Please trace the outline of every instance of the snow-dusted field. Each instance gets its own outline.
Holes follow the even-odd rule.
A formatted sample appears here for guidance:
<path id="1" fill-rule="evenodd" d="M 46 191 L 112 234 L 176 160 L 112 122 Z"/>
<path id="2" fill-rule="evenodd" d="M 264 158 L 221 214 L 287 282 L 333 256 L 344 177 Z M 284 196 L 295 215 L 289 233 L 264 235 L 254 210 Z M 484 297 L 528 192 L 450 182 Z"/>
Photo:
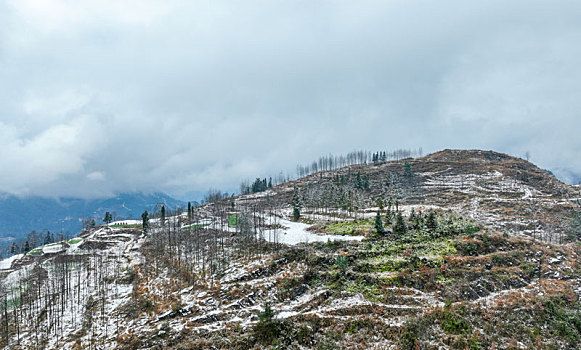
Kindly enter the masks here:
<path id="1" fill-rule="evenodd" d="M 0 269 L 3 270 L 10 269 L 13 262 L 23 257 L 25 255 L 23 254 L 17 254 L 5 259 L 4 259 L 0 261 Z"/>
<path id="2" fill-rule="evenodd" d="M 278 242 L 291 245 L 295 245 L 301 243 L 324 242 L 338 240 L 343 240 L 360 241 L 365 237 L 361 236 L 324 235 L 316 234 L 307 230 L 310 225 L 299 222 L 295 222 L 287 220 L 280 220 L 280 224 L 286 228 L 285 230 L 279 231 L 278 238 Z"/>

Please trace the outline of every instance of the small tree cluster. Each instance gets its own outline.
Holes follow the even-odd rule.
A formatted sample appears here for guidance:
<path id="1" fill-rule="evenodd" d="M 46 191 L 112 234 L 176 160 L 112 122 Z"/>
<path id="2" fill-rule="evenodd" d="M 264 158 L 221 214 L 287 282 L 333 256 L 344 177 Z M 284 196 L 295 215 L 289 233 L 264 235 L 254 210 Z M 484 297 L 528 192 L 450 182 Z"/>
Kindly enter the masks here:
<path id="1" fill-rule="evenodd" d="M 111 213 L 107 211 L 105 214 L 103 221 L 107 224 L 109 224 L 113 221 L 113 217 Z"/>

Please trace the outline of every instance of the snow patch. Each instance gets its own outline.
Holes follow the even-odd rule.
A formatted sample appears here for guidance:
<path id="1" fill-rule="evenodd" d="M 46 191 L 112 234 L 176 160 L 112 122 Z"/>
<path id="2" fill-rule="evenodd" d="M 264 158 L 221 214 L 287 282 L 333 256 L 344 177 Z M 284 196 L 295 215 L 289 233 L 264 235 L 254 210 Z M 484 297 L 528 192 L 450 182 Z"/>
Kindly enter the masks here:
<path id="1" fill-rule="evenodd" d="M 363 240 L 364 236 L 351 236 L 329 235 L 319 235 L 306 230 L 310 225 L 299 222 L 294 222 L 282 219 L 278 222 L 286 228 L 283 233 L 278 235 L 278 242 L 290 245 L 295 245 L 300 243 L 323 242 L 338 240 L 355 241 L 359 241 Z"/>
<path id="2" fill-rule="evenodd" d="M 0 261 L 0 269 L 3 270 L 10 269 L 13 262 L 23 257 L 25 255 L 23 254 L 18 254 L 5 259 L 4 259 Z"/>

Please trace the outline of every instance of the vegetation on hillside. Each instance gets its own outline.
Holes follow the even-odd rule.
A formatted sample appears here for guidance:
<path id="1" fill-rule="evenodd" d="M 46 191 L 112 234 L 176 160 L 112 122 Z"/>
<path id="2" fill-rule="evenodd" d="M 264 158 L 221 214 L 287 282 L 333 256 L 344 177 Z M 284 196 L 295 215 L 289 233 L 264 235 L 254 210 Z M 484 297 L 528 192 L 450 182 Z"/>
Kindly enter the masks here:
<path id="1" fill-rule="evenodd" d="M 0 294 L 0 346 L 18 348 L 221 349 L 331 349 L 342 348 L 449 349 L 576 348 L 580 342 L 581 246 L 576 240 L 578 227 L 577 204 L 567 196 L 574 193 L 528 163 L 492 152 L 467 152 L 445 151 L 422 158 L 388 162 L 389 154 L 378 152 L 365 161 L 365 155 L 355 153 L 349 167 L 339 169 L 333 156 L 305 170 L 306 178 L 280 184 L 265 178 L 254 181 L 248 194 L 238 197 L 212 190 L 204 206 L 188 205 L 187 212 L 161 207 L 159 212 L 144 212 L 138 224 L 111 222 L 106 214 L 106 226 L 89 227 L 80 237 L 27 248 L 28 253 L 5 268 Z M 281 238 L 294 235 L 293 244 L 281 244 Z M 309 242 L 309 237 L 325 237 L 322 242 Z"/>

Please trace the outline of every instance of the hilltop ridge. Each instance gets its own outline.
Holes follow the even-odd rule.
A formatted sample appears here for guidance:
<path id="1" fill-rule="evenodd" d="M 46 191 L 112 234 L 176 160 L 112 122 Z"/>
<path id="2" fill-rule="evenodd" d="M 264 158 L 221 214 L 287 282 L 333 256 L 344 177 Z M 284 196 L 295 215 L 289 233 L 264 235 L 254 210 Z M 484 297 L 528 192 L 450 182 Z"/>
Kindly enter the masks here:
<path id="1" fill-rule="evenodd" d="M 533 236 L 563 242 L 569 233 L 569 222 L 580 206 L 581 188 L 563 183 L 548 172 L 523 159 L 492 151 L 472 150 L 453 150 L 447 149 L 421 157 L 354 165 L 327 171 L 321 171 L 273 188 L 265 193 L 276 200 L 290 202 L 295 185 L 304 190 L 307 202 L 312 206 L 322 205 L 307 197 L 320 197 L 330 191 L 351 191 L 357 195 L 353 201 L 360 207 L 374 207 L 380 197 L 385 203 L 399 201 L 402 205 L 431 206 L 455 210 L 492 227 L 513 234 Z M 254 201 L 265 196 L 259 193 L 240 197 L 239 201 Z M 343 204 L 330 201 L 323 206 L 339 209 Z M 369 182 L 365 189 L 356 183 L 358 177 Z"/>

